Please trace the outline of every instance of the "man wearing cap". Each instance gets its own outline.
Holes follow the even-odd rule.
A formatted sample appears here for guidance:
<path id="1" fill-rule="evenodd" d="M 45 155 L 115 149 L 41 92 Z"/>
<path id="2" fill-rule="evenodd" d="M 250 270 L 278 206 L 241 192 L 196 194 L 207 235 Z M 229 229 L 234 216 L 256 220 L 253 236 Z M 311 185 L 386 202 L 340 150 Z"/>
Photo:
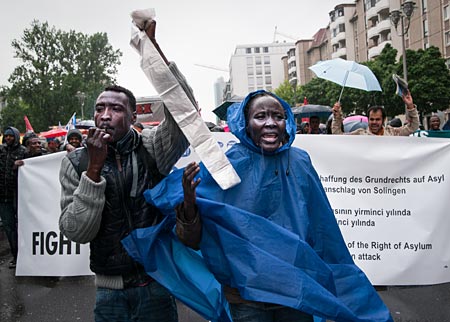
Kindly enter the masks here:
<path id="1" fill-rule="evenodd" d="M 26 148 L 20 144 L 20 133 L 15 127 L 7 127 L 3 134 L 3 138 L 4 144 L 0 145 L 0 213 L 4 230 L 8 240 L 13 258 L 9 265 L 10 268 L 15 268 L 18 250 L 17 229 L 17 166 L 15 162 L 24 158 Z"/>

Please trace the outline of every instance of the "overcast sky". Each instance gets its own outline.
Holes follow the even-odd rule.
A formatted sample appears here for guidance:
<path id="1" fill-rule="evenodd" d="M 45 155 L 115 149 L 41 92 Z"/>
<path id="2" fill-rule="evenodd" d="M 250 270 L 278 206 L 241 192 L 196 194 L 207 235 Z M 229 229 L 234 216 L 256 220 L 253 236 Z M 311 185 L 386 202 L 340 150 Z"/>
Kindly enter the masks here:
<path id="1" fill-rule="evenodd" d="M 67 31 L 74 30 L 88 34 L 99 32 L 106 32 L 110 42 L 115 49 L 120 49 L 123 54 L 118 77 L 119 84 L 132 90 L 136 96 L 156 95 L 155 91 L 139 67 L 139 56 L 129 45 L 131 26 L 130 12 L 136 9 L 155 8 L 156 13 L 158 42 L 169 60 L 175 61 L 190 83 L 202 109 L 204 119 L 214 122 L 214 116 L 210 111 L 215 108 L 213 84 L 221 75 L 228 81 L 228 74 L 221 71 L 195 66 L 201 64 L 226 68 L 237 44 L 272 43 L 276 25 L 279 32 L 301 39 L 311 38 L 319 28 L 326 27 L 329 21 L 328 13 L 338 4 L 354 2 L 350 0 L 345 1 L 331 0 L 278 0 L 274 1 L 262 0 L 229 0 L 225 1 L 203 0 L 186 1 L 156 0 L 149 1 L 137 0 L 76 0 L 72 1 L 56 0 L 7 0 L 0 3 L 0 85 L 9 85 L 8 79 L 14 68 L 20 61 L 14 58 L 11 41 L 21 37 L 25 28 L 29 28 L 33 20 L 46 21 L 52 26 Z M 287 38 L 277 37 L 282 40 Z"/>

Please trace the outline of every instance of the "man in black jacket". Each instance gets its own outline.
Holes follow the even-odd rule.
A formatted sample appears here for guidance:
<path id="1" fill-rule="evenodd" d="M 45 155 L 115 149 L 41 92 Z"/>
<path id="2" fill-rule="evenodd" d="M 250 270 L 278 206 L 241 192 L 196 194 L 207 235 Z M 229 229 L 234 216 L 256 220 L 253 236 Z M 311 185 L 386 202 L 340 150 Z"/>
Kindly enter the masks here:
<path id="1" fill-rule="evenodd" d="M 152 187 L 161 180 L 162 176 L 167 175 L 188 146 L 188 142 L 170 113 L 165 108 L 165 118 L 159 126 L 138 133 L 132 126 L 136 119 L 136 99 L 130 91 L 120 86 L 109 86 L 97 97 L 94 115 L 95 127 L 90 129 L 86 142 L 86 147 L 69 153 L 62 161 L 60 173 L 61 191 L 61 215 L 59 223 L 61 230 L 70 240 L 81 243 L 90 243 L 90 268 L 96 275 L 96 288 L 95 321 L 131 321 L 174 322 L 178 320 L 175 302 L 170 293 L 157 282 L 147 275 L 143 267 L 132 259 L 121 244 L 121 240 L 134 229 L 152 226 L 162 221 L 162 215 L 158 209 L 145 201 L 143 192 Z M 186 89 L 190 88 L 174 63 L 168 63 L 169 71 Z M 154 41 L 154 22 L 147 31 Z"/>
<path id="2" fill-rule="evenodd" d="M 23 159 L 26 151 L 26 148 L 20 144 L 20 135 L 18 130 L 13 127 L 7 127 L 3 134 L 3 138 L 4 144 L 0 145 L 0 213 L 3 225 L 10 247 L 13 259 L 8 266 L 15 269 L 18 249 L 17 230 L 17 166 L 16 161 Z"/>

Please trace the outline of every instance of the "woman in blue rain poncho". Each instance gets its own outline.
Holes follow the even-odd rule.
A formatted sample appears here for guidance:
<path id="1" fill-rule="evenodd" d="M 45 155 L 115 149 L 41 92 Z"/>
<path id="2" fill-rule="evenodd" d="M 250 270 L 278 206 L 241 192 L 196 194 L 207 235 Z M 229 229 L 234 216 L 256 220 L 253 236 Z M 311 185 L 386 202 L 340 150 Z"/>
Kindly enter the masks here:
<path id="1" fill-rule="evenodd" d="M 296 132 L 295 121 L 288 104 L 273 94 L 263 91 L 258 91 L 248 95 L 241 104 L 231 107 L 228 113 L 228 123 L 233 134 L 241 141 L 229 150 L 227 155 L 242 180 L 241 184 L 226 191 L 220 189 L 201 165 L 191 163 L 186 167 L 182 180 L 184 191 L 184 201 L 177 206 L 177 235 L 183 243 L 192 248 L 200 248 L 210 268 L 222 285 L 229 303 L 233 321 L 312 321 L 312 314 L 322 316 L 336 309 L 328 318 L 339 318 L 346 321 L 386 321 L 390 319 L 389 313 L 364 275 L 354 264 L 339 230 L 332 210 L 316 173 L 306 152 L 291 146 Z M 345 297 L 354 297 L 358 303 L 344 304 L 338 297 L 346 292 Z M 214 224 L 210 223 L 211 212 L 216 213 Z M 213 201 L 212 205 L 202 198 Z M 216 250 L 210 248 L 216 244 Z"/>
<path id="2" fill-rule="evenodd" d="M 171 290 L 177 291 L 181 285 L 185 285 L 184 302 L 195 308 L 196 299 L 188 292 L 194 285 L 207 284 L 203 272 L 211 272 L 219 294 L 225 293 L 234 322 L 273 321 L 312 321 L 312 316 L 338 321 L 357 321 L 361 322 L 392 321 L 388 310 L 362 271 L 355 265 L 343 239 L 322 185 L 307 153 L 292 146 L 296 131 L 295 120 L 289 105 L 272 93 L 261 90 L 249 94 L 241 104 L 229 106 L 227 118 L 231 132 L 241 141 L 228 150 L 227 156 L 242 180 L 240 184 L 225 191 L 220 188 L 202 164 L 191 163 L 186 168 L 175 171 L 154 188 L 146 193 L 147 200 L 160 208 L 167 216 L 166 225 L 174 224 L 176 212 L 176 235 L 169 229 L 147 232 L 134 233 L 123 242 L 132 256 L 144 264 L 148 273 Z M 184 267 L 180 267 L 180 260 L 172 256 L 174 250 L 164 251 L 168 246 L 164 231 L 169 231 L 171 243 L 179 243 L 178 238 L 193 253 L 183 257 Z M 224 313 L 222 297 L 218 296 L 212 310 L 219 321 L 230 316 Z M 193 272 L 193 266 L 186 262 L 185 258 L 193 258 L 196 253 L 205 267 L 201 274 Z M 204 316 L 211 316 L 210 312 L 196 310 Z M 208 300 L 212 296 L 205 296 L 202 301 Z"/>

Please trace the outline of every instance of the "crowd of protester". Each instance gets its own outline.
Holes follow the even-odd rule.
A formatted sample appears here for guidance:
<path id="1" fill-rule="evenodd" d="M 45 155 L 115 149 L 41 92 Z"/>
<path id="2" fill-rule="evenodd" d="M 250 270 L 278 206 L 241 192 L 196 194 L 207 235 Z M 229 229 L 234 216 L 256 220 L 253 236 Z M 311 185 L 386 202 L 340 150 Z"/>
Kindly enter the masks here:
<path id="1" fill-rule="evenodd" d="M 136 99 L 130 91 L 115 84 L 106 88 L 97 98 L 94 115 L 96 127 L 90 128 L 85 138 L 79 129 L 71 129 L 64 139 L 46 139 L 33 132 L 26 133 L 20 142 L 19 131 L 12 127 L 5 128 L 0 153 L 0 208 L 2 221 L 13 257 L 8 267 L 15 268 L 17 255 L 17 169 L 25 164 L 26 159 L 58 152 L 66 152 L 60 168 L 61 204 L 60 230 L 70 240 L 91 245 L 90 269 L 95 273 L 97 290 L 94 310 L 96 321 L 127 320 L 129 316 L 144 317 L 151 313 L 155 320 L 173 322 L 178 320 L 174 298 L 161 284 L 147 274 L 147 270 L 126 252 L 120 241 L 134 229 L 154 227 L 164 220 L 163 210 L 144 200 L 144 191 L 153 187 L 166 177 L 189 144 L 175 120 L 165 109 L 166 119 L 153 129 L 145 129 L 143 125 L 135 122 Z M 232 218 L 249 221 L 288 240 L 293 234 L 300 239 L 299 248 L 314 259 L 314 265 L 334 267 L 332 271 L 342 274 L 350 269 L 361 278 L 354 282 L 354 289 L 336 281 L 324 283 L 322 287 L 327 291 L 337 287 L 339 292 L 344 291 L 343 301 L 356 296 L 356 286 L 365 287 L 364 297 L 349 304 L 356 312 L 346 312 L 347 308 L 332 302 L 341 314 L 348 314 L 349 320 L 360 314 L 379 315 L 380 321 L 392 321 L 388 311 L 364 275 L 354 263 L 347 249 L 328 201 L 307 153 L 291 146 L 296 134 L 331 134 L 405 136 L 413 134 L 420 126 L 418 110 L 409 91 L 404 92 L 402 98 L 405 104 L 405 123 L 396 118 L 387 123 L 385 109 L 380 106 L 371 107 L 367 112 L 367 127 L 348 132 L 344 132 L 342 107 L 337 101 L 326 124 L 321 124 L 319 116 L 313 116 L 296 127 L 294 117 L 288 104 L 276 95 L 265 91 L 258 91 L 249 94 L 242 103 L 235 107 L 230 119 L 231 130 L 241 141 L 228 151 L 228 157 L 240 175 L 243 183 L 224 192 L 218 188 L 201 164 L 192 163 L 179 173 L 173 172 L 165 182 L 174 184 L 170 191 L 178 189 L 183 197 L 176 209 L 176 234 L 185 246 L 206 251 L 209 267 L 214 267 L 215 247 L 210 247 L 211 253 L 202 248 L 202 233 L 207 233 L 208 219 L 210 208 L 198 202 L 197 193 L 212 203 L 222 202 Z M 314 310 L 326 297 L 319 297 L 315 300 L 304 299 L 301 305 L 285 304 L 282 298 L 276 295 L 276 290 L 286 284 L 278 283 L 285 275 L 272 274 L 269 262 L 262 261 L 255 274 L 268 277 L 261 280 L 261 285 L 275 305 L 258 295 L 240 293 L 247 285 L 221 266 L 216 276 L 224 289 L 234 321 L 282 321 L 277 316 L 293 321 L 313 321 Z M 196 107 L 192 91 L 174 63 L 167 61 L 155 39 L 155 21 L 142 21 L 141 27 L 166 63 L 168 72 L 181 84 L 187 98 Z M 440 118 L 432 115 L 429 127 L 431 131 L 440 131 Z M 281 268 L 294 272 L 300 272 L 297 262 L 283 263 Z M 209 131 L 224 132 L 223 127 L 208 123 Z M 265 254 L 272 247 L 269 242 L 259 245 Z M 250 230 L 242 230 L 242 234 L 251 239 L 255 237 Z M 314 294 L 315 288 L 305 286 L 304 294 Z M 243 267 L 251 267 L 251 263 L 244 261 Z M 263 188 L 255 185 L 255 177 Z M 284 184 L 277 184 L 279 175 Z M 267 215 L 273 216 L 271 220 L 265 221 Z M 219 213 L 217 217 L 230 218 Z"/>

